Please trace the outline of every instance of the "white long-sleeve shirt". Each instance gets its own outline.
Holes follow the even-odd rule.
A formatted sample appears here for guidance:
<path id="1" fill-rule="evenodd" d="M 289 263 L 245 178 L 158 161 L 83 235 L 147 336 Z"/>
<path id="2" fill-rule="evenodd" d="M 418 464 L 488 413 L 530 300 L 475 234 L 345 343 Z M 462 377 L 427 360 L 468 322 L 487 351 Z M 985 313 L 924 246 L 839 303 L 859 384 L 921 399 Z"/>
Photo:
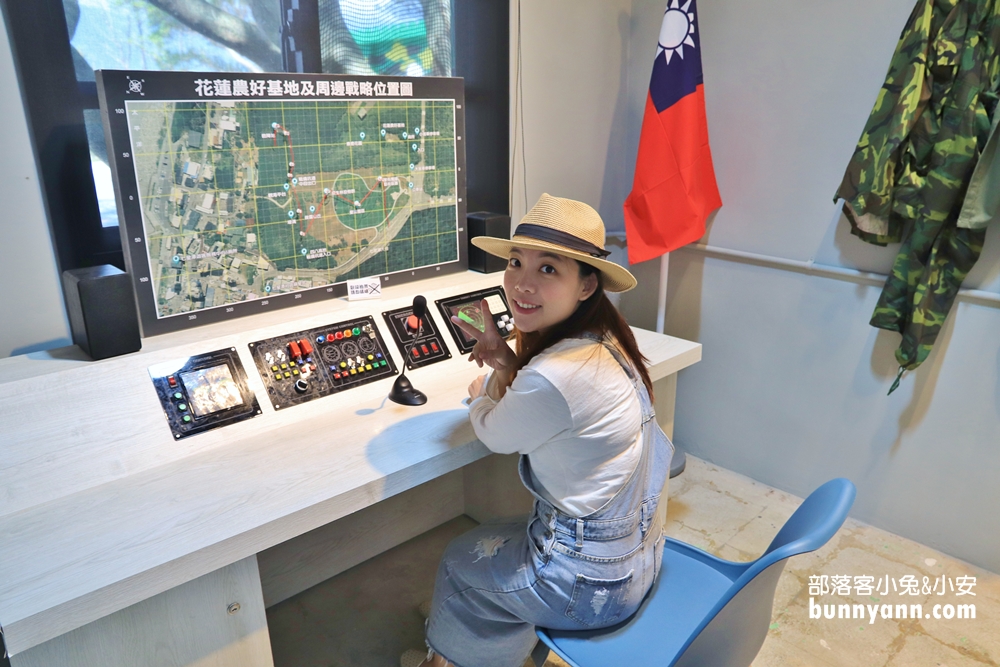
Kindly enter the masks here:
<path id="1" fill-rule="evenodd" d="M 539 354 L 520 370 L 499 402 L 485 394 L 470 402 L 470 417 L 477 436 L 492 451 L 503 454 L 518 453 L 528 455 L 535 487 L 544 498 L 571 516 L 583 517 L 599 509 L 622 487 L 638 464 L 641 452 L 641 407 L 635 390 L 624 370 L 604 346 L 590 339 L 574 338 L 561 341 Z"/>

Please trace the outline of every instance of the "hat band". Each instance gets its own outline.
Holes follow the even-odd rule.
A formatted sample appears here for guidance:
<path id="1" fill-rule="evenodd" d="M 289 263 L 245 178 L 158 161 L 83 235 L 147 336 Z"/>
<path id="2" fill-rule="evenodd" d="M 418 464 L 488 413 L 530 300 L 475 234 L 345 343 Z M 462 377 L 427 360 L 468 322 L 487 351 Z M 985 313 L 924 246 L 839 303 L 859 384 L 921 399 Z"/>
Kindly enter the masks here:
<path id="1" fill-rule="evenodd" d="M 548 227 L 527 223 L 522 223 L 517 226 L 514 235 L 527 237 L 559 245 L 588 254 L 595 257 L 603 258 L 609 256 L 610 252 L 572 234 Z"/>

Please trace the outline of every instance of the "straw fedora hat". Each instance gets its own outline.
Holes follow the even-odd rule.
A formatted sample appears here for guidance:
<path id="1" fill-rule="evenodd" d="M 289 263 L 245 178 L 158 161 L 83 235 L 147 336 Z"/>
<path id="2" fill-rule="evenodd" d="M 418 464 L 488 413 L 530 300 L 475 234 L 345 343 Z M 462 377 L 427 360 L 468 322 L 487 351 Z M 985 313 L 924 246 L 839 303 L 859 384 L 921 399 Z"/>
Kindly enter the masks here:
<path id="1" fill-rule="evenodd" d="M 571 258 L 597 268 L 603 275 L 604 289 L 609 292 L 623 292 L 634 288 L 638 282 L 630 272 L 617 264 L 604 259 L 611 252 L 604 249 L 605 228 L 599 213 L 587 204 L 573 200 L 550 196 L 546 192 L 526 214 L 515 229 L 513 236 L 510 240 L 481 236 L 471 240 L 474 245 L 489 253 L 507 259 L 512 248 L 521 248 L 546 251 Z"/>

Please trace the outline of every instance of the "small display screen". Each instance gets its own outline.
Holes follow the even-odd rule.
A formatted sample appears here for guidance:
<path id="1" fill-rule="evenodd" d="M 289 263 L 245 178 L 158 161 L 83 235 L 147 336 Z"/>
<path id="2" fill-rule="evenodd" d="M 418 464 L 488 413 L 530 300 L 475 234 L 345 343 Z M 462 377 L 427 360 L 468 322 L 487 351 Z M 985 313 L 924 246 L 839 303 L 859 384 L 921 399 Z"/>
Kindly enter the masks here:
<path id="1" fill-rule="evenodd" d="M 492 288 L 456 295 L 447 299 L 437 300 L 436 303 L 450 330 L 461 353 L 466 354 L 472 350 L 477 342 L 451 318 L 457 318 L 465 327 L 483 332 L 487 331 L 487 327 L 495 327 L 502 338 L 509 338 L 514 331 L 513 319 L 503 295 L 502 288 L 498 286 Z M 483 300 L 490 313 L 484 312 Z"/>
<path id="2" fill-rule="evenodd" d="M 469 324 L 481 332 L 485 331 L 485 320 L 483 312 L 480 305 L 481 301 L 477 299 L 473 301 L 447 306 L 449 314 Z M 461 329 L 456 330 L 466 344 L 474 344 L 476 341 L 471 338 Z"/>
<path id="3" fill-rule="evenodd" d="M 214 366 L 180 374 L 180 378 L 187 392 L 189 404 L 195 416 L 203 416 L 242 405 L 244 401 L 239 388 L 234 379 L 228 364 Z"/>
<path id="4" fill-rule="evenodd" d="M 481 299 L 477 298 L 471 301 L 447 306 L 449 313 L 472 326 L 481 332 L 485 332 L 486 319 L 481 308 Z M 495 293 L 486 297 L 487 304 L 492 314 L 505 313 L 507 308 L 500 296 Z M 459 333 L 466 344 L 473 344 L 476 342 L 464 333 L 460 328 Z"/>

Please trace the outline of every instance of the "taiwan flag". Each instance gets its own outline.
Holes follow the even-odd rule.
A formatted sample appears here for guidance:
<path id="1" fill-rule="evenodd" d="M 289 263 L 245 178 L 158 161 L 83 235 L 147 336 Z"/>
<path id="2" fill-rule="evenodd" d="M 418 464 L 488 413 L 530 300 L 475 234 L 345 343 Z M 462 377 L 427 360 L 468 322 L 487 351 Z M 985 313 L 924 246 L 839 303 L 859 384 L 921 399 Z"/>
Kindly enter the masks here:
<path id="1" fill-rule="evenodd" d="M 706 217 L 722 205 L 715 178 L 710 149 L 705 109 L 699 37 L 695 27 L 695 0 L 671 0 L 664 14 L 644 114 L 632 191 L 624 203 L 624 212 L 629 260 L 633 264 L 654 258 L 699 239 L 704 235 Z"/>

